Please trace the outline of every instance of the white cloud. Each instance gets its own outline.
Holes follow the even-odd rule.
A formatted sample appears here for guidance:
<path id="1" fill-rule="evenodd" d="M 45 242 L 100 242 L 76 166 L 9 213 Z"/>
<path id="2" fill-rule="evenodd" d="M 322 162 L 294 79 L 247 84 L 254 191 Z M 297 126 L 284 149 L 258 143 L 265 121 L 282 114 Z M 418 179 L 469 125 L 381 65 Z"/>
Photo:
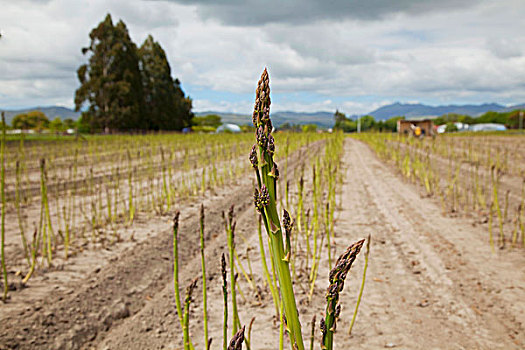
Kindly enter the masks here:
<path id="1" fill-rule="evenodd" d="M 246 113 L 250 113 L 253 101 L 244 97 L 253 94 L 260 72 L 266 65 L 270 71 L 272 92 L 274 96 L 273 110 L 331 110 L 338 108 L 347 113 L 364 113 L 389 102 L 413 100 L 438 103 L 488 102 L 517 103 L 525 101 L 525 35 L 525 23 L 520 16 L 525 10 L 525 3 L 519 0 L 497 1 L 418 1 L 372 1 L 357 10 L 353 1 L 328 2 L 308 0 L 303 6 L 280 7 L 272 3 L 256 1 L 238 2 L 179 1 L 95 0 L 84 2 L 71 0 L 25 1 L 0 0 L 0 29 L 3 35 L 0 41 L 0 108 L 60 103 L 71 106 L 75 90 L 78 86 L 75 69 L 87 60 L 79 50 L 89 42 L 88 33 L 110 12 L 115 22 L 121 17 L 127 25 L 133 39 L 139 46 L 149 32 L 166 49 L 174 74 L 185 85 L 198 88 L 190 91 L 196 110 L 210 109 Z"/>

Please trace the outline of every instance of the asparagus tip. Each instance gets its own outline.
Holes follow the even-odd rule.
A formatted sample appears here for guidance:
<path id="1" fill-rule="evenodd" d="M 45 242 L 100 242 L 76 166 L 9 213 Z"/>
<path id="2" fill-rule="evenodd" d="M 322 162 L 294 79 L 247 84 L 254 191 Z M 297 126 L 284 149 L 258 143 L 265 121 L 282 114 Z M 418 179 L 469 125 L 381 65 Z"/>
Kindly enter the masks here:
<path id="1" fill-rule="evenodd" d="M 244 340 L 244 336 L 245 326 L 243 326 L 232 338 L 229 345 L 227 349 L 230 350 L 241 350 L 242 348 L 242 344 Z"/>

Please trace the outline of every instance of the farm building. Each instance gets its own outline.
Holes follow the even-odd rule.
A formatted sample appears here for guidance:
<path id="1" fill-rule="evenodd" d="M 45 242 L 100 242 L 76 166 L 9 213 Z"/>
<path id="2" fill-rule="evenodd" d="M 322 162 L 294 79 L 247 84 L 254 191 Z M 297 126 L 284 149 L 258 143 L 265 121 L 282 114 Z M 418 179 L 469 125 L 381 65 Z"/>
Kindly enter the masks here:
<path id="1" fill-rule="evenodd" d="M 397 130 L 399 134 L 412 135 L 417 137 L 424 136 L 430 136 L 434 135 L 434 125 L 431 119 L 425 119 L 423 120 L 397 120 Z"/>

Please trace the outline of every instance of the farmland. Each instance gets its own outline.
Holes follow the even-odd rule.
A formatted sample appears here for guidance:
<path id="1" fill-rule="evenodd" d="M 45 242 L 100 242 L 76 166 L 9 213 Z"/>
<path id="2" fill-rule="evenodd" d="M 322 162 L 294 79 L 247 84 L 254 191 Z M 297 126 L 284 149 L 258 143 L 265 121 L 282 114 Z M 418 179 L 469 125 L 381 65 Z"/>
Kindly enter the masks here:
<path id="1" fill-rule="evenodd" d="M 388 134 L 273 133 L 269 110 L 269 78 L 265 69 L 257 87 L 253 121 L 256 134 L 160 134 L 96 136 L 34 140 L 11 139 L 4 145 L 3 218 L 5 233 L 3 240 L 4 288 L 0 337 L 2 348 L 186 348 L 209 348 L 213 342 L 235 350 L 243 347 L 267 349 L 292 345 L 301 349 L 321 343 L 323 348 L 426 348 L 430 347 L 519 348 L 523 346 L 524 235 L 525 165 L 522 135 L 464 135 L 419 139 Z"/>
<path id="2" fill-rule="evenodd" d="M 2 348 L 32 348 L 36 346 L 59 348 L 181 348 L 182 333 L 173 301 L 172 215 L 180 210 L 179 245 L 179 280 L 182 287 L 200 274 L 199 217 L 201 203 L 205 209 L 205 229 L 209 336 L 217 347 L 222 339 L 222 297 L 219 262 L 221 254 L 229 252 L 222 214 L 234 204 L 239 319 L 248 325 L 253 315 L 252 348 L 273 348 L 279 341 L 279 323 L 270 285 L 261 262 L 260 241 L 268 254 L 265 229 L 259 231 L 253 201 L 254 182 L 247 157 L 254 135 L 167 135 L 105 136 L 49 141 L 10 141 L 6 148 L 6 257 L 10 287 L 8 303 L 1 305 L 3 329 L 0 333 Z M 364 259 L 358 257 L 340 298 L 343 308 L 334 342 L 336 346 L 363 348 L 390 346 L 409 348 L 438 347 L 445 342 L 453 346 L 492 348 L 520 348 L 523 344 L 523 194 L 524 155 L 519 145 L 524 143 L 523 136 L 454 136 L 420 141 L 383 134 L 362 134 L 352 139 L 339 134 L 276 134 L 276 158 L 280 165 L 279 207 L 287 208 L 295 219 L 298 235 L 292 241 L 292 275 L 304 337 L 309 340 L 312 316 L 322 316 L 329 267 L 349 243 L 372 234 L 370 262 L 363 299 L 351 337 L 347 333 L 360 285 Z M 190 332 L 194 347 L 203 347 L 202 284 L 197 285 L 190 320 Z M 318 343 L 318 324 L 313 335 Z M 34 264 L 33 275 L 26 277 Z"/>

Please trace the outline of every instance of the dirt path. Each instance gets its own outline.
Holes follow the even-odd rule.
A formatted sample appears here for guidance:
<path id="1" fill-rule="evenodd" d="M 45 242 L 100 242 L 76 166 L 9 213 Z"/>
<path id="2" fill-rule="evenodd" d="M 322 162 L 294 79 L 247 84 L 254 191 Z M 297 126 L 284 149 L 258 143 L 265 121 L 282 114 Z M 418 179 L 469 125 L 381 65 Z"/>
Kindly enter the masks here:
<path id="1" fill-rule="evenodd" d="M 357 324 L 354 328 L 352 344 L 364 349 L 393 346 L 412 349 L 445 348 L 449 349 L 464 348 L 498 349 L 521 348 L 525 345 L 525 304 L 523 297 L 525 290 L 524 257 L 522 251 L 504 251 L 491 254 L 487 238 L 464 219 L 442 217 L 440 208 L 431 201 L 420 197 L 415 186 L 402 182 L 390 169 L 380 162 L 366 145 L 351 139 L 347 139 L 345 160 L 348 170 L 342 203 L 343 210 L 338 225 L 338 233 L 348 227 L 346 234 L 352 237 L 372 233 L 373 239 L 371 258 L 364 299 Z M 355 283 L 346 292 L 352 297 L 358 291 Z M 349 323 L 342 320 L 340 327 L 343 331 Z"/>

